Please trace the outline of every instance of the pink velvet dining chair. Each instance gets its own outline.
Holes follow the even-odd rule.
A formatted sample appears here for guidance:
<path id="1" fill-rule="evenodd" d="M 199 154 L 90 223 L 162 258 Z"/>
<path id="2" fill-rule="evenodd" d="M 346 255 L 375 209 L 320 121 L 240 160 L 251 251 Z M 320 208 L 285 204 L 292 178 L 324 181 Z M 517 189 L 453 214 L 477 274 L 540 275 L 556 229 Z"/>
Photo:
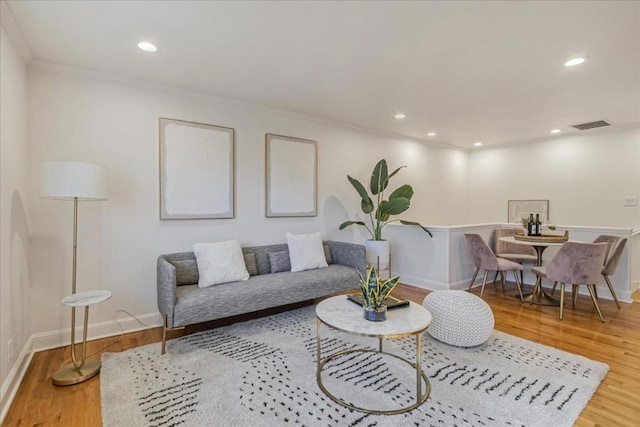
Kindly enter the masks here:
<path id="1" fill-rule="evenodd" d="M 501 237 L 507 237 L 514 236 L 517 234 L 523 234 L 523 230 L 520 228 L 496 228 L 494 231 L 493 242 L 494 252 L 497 257 L 516 262 L 522 264 L 526 262 L 535 265 L 537 258 L 535 251 L 532 246 L 521 245 L 500 240 Z M 521 282 L 523 282 L 523 269 L 520 273 Z"/>
<path id="2" fill-rule="evenodd" d="M 504 272 L 512 271 L 517 286 L 521 301 L 523 301 L 523 298 L 519 275 L 517 272 L 522 270 L 522 265 L 518 263 L 497 257 L 488 245 L 484 241 L 481 236 L 477 234 L 465 233 L 466 244 L 474 262 L 476 268 L 468 288 L 470 291 L 481 268 L 485 270 L 480 295 L 482 299 L 489 271 L 501 272 L 502 286 L 504 292 L 505 280 Z"/>
<path id="3" fill-rule="evenodd" d="M 559 250 L 546 267 L 533 267 L 532 272 L 537 275 L 536 287 L 541 286 L 542 279 L 552 280 L 560 283 L 560 300 L 559 319 L 563 319 L 565 284 L 572 284 L 573 297 L 572 301 L 575 308 L 578 285 L 586 285 L 601 321 L 605 322 L 596 298 L 595 287 L 602 270 L 607 250 L 607 243 L 589 243 L 567 242 Z"/>
<path id="4" fill-rule="evenodd" d="M 619 310 L 620 308 L 620 304 L 609 276 L 614 274 L 616 270 L 625 246 L 628 239 L 620 237 L 604 235 L 600 235 L 595 239 L 593 243 L 607 243 L 607 248 L 606 255 L 601 273 L 604 278 L 607 285 Z M 552 291 L 552 296 L 555 291 L 557 283 L 555 281 Z M 575 304 L 576 294 L 572 295 Z M 597 298 L 597 290 L 595 294 Z"/>

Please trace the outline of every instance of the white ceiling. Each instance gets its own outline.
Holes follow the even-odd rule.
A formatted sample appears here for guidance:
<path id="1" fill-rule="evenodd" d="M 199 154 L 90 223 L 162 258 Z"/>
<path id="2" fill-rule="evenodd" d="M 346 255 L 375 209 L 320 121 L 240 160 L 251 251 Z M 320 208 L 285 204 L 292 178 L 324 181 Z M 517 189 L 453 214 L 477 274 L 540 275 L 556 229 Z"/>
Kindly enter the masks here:
<path id="1" fill-rule="evenodd" d="M 576 132 L 569 125 L 603 119 L 617 125 L 640 122 L 640 2 L 435 2 L 301 2 L 75 1 L 8 1 L 9 8 L 34 58 L 68 65 L 107 72 L 302 113 L 329 120 L 470 148 L 478 140 L 490 145 L 549 137 L 549 130 L 559 128 L 565 133 Z M 135 46 L 142 39 L 158 44 L 159 53 L 144 53 Z M 582 66 L 567 69 L 562 63 L 575 56 L 589 57 Z M 392 116 L 399 111 L 406 112 L 407 118 L 399 121 Z M 426 137 L 429 131 L 437 132 L 437 137 Z"/>

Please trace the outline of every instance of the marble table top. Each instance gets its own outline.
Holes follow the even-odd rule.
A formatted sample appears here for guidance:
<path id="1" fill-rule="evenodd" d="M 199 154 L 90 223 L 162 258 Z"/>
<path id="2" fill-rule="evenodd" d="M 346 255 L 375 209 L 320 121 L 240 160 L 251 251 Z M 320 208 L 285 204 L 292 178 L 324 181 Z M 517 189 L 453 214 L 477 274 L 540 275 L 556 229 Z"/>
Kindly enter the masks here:
<path id="1" fill-rule="evenodd" d="M 367 321 L 363 315 L 363 308 L 357 304 L 347 299 L 347 295 L 340 295 L 323 300 L 316 307 L 316 315 L 324 324 L 346 332 L 375 337 L 399 336 L 415 334 L 424 330 L 430 325 L 432 318 L 430 312 L 420 305 L 412 302 L 408 306 L 387 311 L 386 320 L 381 322 Z"/>
<path id="2" fill-rule="evenodd" d="M 106 290 L 94 290 L 90 291 L 79 292 L 74 294 L 69 295 L 62 299 L 62 304 L 72 307 L 87 306 L 99 303 L 105 301 L 111 297 L 111 292 Z"/>
<path id="3" fill-rule="evenodd" d="M 518 240 L 514 238 L 516 237 L 510 236 L 506 236 L 504 237 L 500 237 L 499 240 L 510 243 L 528 246 L 540 246 L 544 247 L 555 246 L 562 246 L 565 242 L 552 242 L 536 241 Z M 575 241 L 576 240 L 570 240 Z"/>

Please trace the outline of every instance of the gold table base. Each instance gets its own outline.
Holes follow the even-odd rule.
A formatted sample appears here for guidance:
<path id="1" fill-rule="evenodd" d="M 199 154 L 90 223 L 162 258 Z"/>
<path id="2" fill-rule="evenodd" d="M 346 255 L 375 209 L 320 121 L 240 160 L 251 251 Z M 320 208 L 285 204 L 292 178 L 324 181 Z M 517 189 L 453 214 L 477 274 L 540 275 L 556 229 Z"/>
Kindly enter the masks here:
<path id="1" fill-rule="evenodd" d="M 422 330 L 415 334 L 416 338 L 416 363 L 413 363 L 397 355 L 389 353 L 383 351 L 382 347 L 383 338 L 379 337 L 379 350 L 365 349 L 353 349 L 336 352 L 329 355 L 324 359 L 321 359 L 321 324 L 323 323 L 318 317 L 317 322 L 317 381 L 318 385 L 325 395 L 335 402 L 350 409 L 369 414 L 382 415 L 394 415 L 404 413 L 415 409 L 424 403 L 430 395 L 430 383 L 427 376 L 422 370 L 421 366 L 422 358 Z M 327 390 L 322 382 L 322 368 L 331 360 L 337 357 L 351 353 L 380 353 L 391 356 L 402 361 L 412 367 L 416 369 L 416 402 L 412 405 L 394 410 L 375 410 L 356 406 L 351 403 L 337 397 Z M 422 384 L 423 380 L 425 385 L 425 392 L 422 394 Z"/>

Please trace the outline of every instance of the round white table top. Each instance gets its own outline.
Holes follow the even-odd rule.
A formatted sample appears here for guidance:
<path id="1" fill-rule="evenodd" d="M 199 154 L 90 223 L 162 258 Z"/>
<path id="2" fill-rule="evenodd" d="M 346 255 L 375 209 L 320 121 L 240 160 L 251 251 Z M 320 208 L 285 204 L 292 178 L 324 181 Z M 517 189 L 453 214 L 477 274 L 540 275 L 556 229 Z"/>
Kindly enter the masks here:
<path id="1" fill-rule="evenodd" d="M 363 315 L 363 308 L 357 304 L 347 299 L 347 295 L 340 295 L 323 300 L 316 307 L 316 316 L 324 323 L 332 327 L 346 332 L 373 337 L 383 337 L 409 335 L 423 331 L 429 326 L 432 320 L 431 313 L 421 305 L 411 302 L 408 307 L 397 308 L 387 311 L 385 321 L 377 322 L 366 320 Z"/>
<path id="2" fill-rule="evenodd" d="M 498 239 L 505 242 L 511 243 L 530 246 L 542 246 L 546 247 L 553 246 L 562 246 L 565 242 L 554 242 L 534 241 L 518 240 L 514 238 L 516 237 L 510 236 L 505 236 Z"/>
<path id="3" fill-rule="evenodd" d="M 80 292 L 73 294 L 69 295 L 62 299 L 62 304 L 72 307 L 87 306 L 99 303 L 105 301 L 111 297 L 111 292 L 106 290 L 93 290 L 91 291 Z"/>

